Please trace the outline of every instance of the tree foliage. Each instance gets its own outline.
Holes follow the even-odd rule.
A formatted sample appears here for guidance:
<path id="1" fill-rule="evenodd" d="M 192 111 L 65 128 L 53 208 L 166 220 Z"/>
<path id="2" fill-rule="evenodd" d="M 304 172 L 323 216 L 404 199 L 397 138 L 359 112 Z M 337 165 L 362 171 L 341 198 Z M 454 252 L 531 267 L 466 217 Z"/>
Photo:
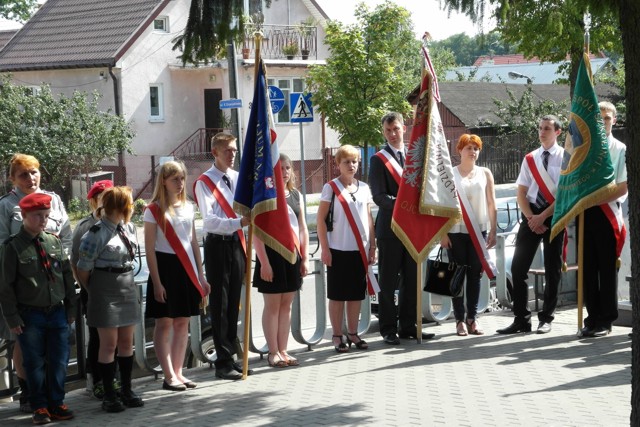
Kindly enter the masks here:
<path id="1" fill-rule="evenodd" d="M 24 21 L 28 20 L 35 10 L 37 4 L 37 0 L 0 0 L 0 17 L 10 20 Z"/>
<path id="2" fill-rule="evenodd" d="M 499 32 L 495 31 L 487 34 L 482 34 L 471 37 L 463 33 L 453 35 L 443 40 L 433 42 L 433 47 L 448 49 L 454 53 L 455 59 L 457 66 L 471 66 L 479 56 L 487 55 L 489 56 L 510 54 L 516 52 L 514 46 L 506 42 Z"/>
<path id="3" fill-rule="evenodd" d="M 17 152 L 34 155 L 40 161 L 43 180 L 49 189 L 64 190 L 73 175 L 88 173 L 100 169 L 100 164 L 106 160 L 114 160 L 119 153 L 124 151 L 131 153 L 131 142 L 135 134 L 129 125 L 122 117 L 98 109 L 99 96 L 97 91 L 90 95 L 85 92 L 75 91 L 72 96 L 54 96 L 48 86 L 42 86 L 35 94 L 32 88 L 14 85 L 10 81 L 10 77 L 4 76 L 0 82 L 2 86 L 0 100 L 0 165 L 7 165 L 12 155 Z"/>
<path id="4" fill-rule="evenodd" d="M 356 11 L 357 23 L 346 27 L 338 22 L 331 22 L 326 29 L 325 44 L 329 46 L 330 54 L 326 65 L 312 66 L 307 82 L 313 94 L 314 107 L 326 117 L 329 126 L 340 133 L 340 142 L 366 148 L 369 144 L 378 145 L 383 142 L 380 120 L 385 113 L 391 110 L 407 114 L 411 111 L 406 97 L 419 82 L 420 70 L 420 42 L 415 39 L 409 12 L 405 9 L 387 1 L 371 11 L 363 3 L 358 5 Z"/>

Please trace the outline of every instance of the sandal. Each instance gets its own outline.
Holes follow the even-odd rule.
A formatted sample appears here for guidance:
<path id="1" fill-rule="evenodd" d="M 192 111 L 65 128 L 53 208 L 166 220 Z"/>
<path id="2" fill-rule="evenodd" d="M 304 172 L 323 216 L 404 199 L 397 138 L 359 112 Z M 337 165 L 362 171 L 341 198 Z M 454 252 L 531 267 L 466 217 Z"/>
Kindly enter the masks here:
<path id="1" fill-rule="evenodd" d="M 299 362 L 298 359 L 290 355 L 285 351 L 283 351 L 282 350 L 281 355 L 284 356 L 285 364 L 286 362 L 288 366 L 299 366 Z"/>
<path id="2" fill-rule="evenodd" d="M 485 333 L 484 332 L 481 328 L 478 321 L 474 319 L 470 324 L 467 319 L 466 323 L 469 329 L 469 333 L 473 335 L 482 335 Z"/>
<path id="3" fill-rule="evenodd" d="M 270 367 L 277 368 L 283 368 L 288 366 L 287 362 L 283 360 L 279 354 L 277 353 L 269 353 L 268 356 L 267 360 Z M 276 362 L 276 357 L 278 358 Z"/>
<path id="4" fill-rule="evenodd" d="M 345 353 L 349 351 L 349 349 L 343 340 L 343 336 L 341 335 L 333 335 L 332 338 L 333 338 L 334 348 L 337 353 Z M 337 337 L 340 341 L 339 345 L 335 345 L 335 340 Z"/>
<path id="5" fill-rule="evenodd" d="M 367 342 L 361 339 L 357 333 L 348 333 L 347 336 L 347 343 L 350 349 L 352 344 L 354 344 L 357 349 L 361 350 L 365 350 L 369 347 Z M 351 340 L 351 337 L 355 337 L 359 340 L 356 342 Z"/>
<path id="6" fill-rule="evenodd" d="M 463 321 L 456 321 L 456 332 L 458 336 L 467 336 L 468 334 L 466 326 L 466 323 Z"/>

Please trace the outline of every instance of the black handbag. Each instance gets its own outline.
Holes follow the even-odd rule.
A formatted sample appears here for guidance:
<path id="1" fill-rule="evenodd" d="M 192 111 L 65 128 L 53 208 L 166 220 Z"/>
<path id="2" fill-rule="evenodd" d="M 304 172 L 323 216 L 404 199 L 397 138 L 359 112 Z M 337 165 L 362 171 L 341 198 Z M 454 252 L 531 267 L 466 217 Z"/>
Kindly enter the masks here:
<path id="1" fill-rule="evenodd" d="M 442 249 L 441 247 L 435 259 L 429 259 L 427 262 L 427 274 L 424 291 L 445 296 L 456 297 L 462 296 L 463 292 L 465 279 L 468 266 L 464 265 L 460 265 L 453 262 L 446 262 L 442 261 Z"/>
<path id="2" fill-rule="evenodd" d="M 327 230 L 327 232 L 332 232 L 333 230 L 333 216 L 334 206 L 335 196 L 335 192 L 332 192 L 332 196 L 328 212 L 326 217 L 325 218 L 325 222 Z"/>

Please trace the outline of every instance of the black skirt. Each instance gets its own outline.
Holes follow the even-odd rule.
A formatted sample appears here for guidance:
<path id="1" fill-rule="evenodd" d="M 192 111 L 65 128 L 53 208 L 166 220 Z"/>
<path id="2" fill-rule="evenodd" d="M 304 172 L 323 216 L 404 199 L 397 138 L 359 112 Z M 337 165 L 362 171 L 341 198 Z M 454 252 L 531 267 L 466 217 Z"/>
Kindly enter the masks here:
<path id="1" fill-rule="evenodd" d="M 201 297 L 178 258 L 175 254 L 164 253 L 155 251 L 160 279 L 166 291 L 166 303 L 159 303 L 155 299 L 152 279 L 150 275 L 147 282 L 147 291 L 145 316 L 152 318 L 167 318 L 188 317 L 200 314 L 199 306 L 201 301 Z"/>
<path id="2" fill-rule="evenodd" d="M 354 301 L 363 300 L 366 295 L 366 271 L 363 265 L 361 256 L 359 251 L 343 251 L 331 249 L 332 262 L 332 266 L 327 267 L 327 298 L 331 300 L 340 301 Z"/>
<path id="3" fill-rule="evenodd" d="M 291 264 L 278 253 L 269 247 L 265 246 L 266 253 L 273 271 L 273 282 L 265 282 L 260 276 L 261 262 L 256 260 L 253 279 L 253 287 L 256 287 L 260 293 L 275 294 L 280 293 L 295 292 L 301 288 L 302 280 L 300 272 L 300 264 L 302 259 L 298 256 L 295 264 Z"/>

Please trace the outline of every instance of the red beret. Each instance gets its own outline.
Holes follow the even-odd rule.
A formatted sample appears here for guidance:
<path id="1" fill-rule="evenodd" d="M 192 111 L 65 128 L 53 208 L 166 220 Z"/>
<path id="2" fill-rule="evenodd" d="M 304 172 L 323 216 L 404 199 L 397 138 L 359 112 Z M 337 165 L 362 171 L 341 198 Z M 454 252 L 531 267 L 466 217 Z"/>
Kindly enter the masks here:
<path id="1" fill-rule="evenodd" d="M 109 180 L 101 180 L 93 184 L 87 195 L 87 200 L 88 200 L 96 196 L 104 191 L 105 189 L 110 188 L 114 186 L 113 181 Z"/>
<path id="2" fill-rule="evenodd" d="M 51 209 L 51 203 L 52 197 L 45 193 L 33 193 L 26 196 L 19 201 L 19 206 L 23 211 L 28 212 L 39 210 Z"/>

